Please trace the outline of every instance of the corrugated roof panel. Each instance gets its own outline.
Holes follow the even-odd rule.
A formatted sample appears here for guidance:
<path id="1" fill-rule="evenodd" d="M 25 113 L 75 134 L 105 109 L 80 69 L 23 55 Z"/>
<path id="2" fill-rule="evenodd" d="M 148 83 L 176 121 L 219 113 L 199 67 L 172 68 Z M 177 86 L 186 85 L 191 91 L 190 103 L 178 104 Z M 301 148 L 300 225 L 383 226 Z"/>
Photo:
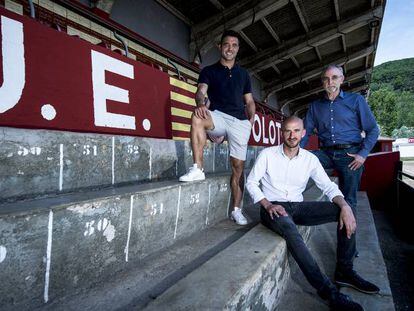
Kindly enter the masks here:
<path id="1" fill-rule="evenodd" d="M 264 70 L 259 72 L 258 74 L 259 76 L 264 82 L 269 83 L 278 78 L 278 75 L 275 70 L 271 67 L 268 68 Z"/>
<path id="2" fill-rule="evenodd" d="M 305 13 L 308 21 L 309 21 L 309 25 L 308 25 L 310 29 L 315 29 L 321 26 L 332 23 L 332 22 L 336 21 L 336 17 L 334 9 L 334 5 L 332 0 L 300 0 L 300 2 L 305 9 Z"/>
<path id="3" fill-rule="evenodd" d="M 268 22 L 273 28 L 281 40 L 286 40 L 299 35 L 304 34 L 304 30 L 302 26 L 299 18 L 293 5 L 291 3 L 276 11 L 266 17 Z"/>
<path id="4" fill-rule="evenodd" d="M 276 44 L 276 42 L 261 21 L 259 21 L 243 29 L 243 31 L 255 45 L 258 49 L 263 49 L 267 48 Z"/>
<path id="5" fill-rule="evenodd" d="M 284 73 L 289 73 L 297 70 L 297 68 L 294 64 L 290 59 L 289 59 L 277 64 L 277 68 L 279 69 L 283 76 Z"/>
<path id="6" fill-rule="evenodd" d="M 316 54 L 315 49 L 311 49 L 303 53 L 296 55 L 295 56 L 296 59 L 301 67 L 308 65 L 315 62 L 319 62 L 319 60 Z"/>
<path id="7" fill-rule="evenodd" d="M 347 47 L 351 48 L 357 46 L 370 42 L 371 36 L 371 30 L 368 25 L 364 25 L 366 26 L 357 29 L 351 32 L 346 35 L 346 41 Z"/>
<path id="8" fill-rule="evenodd" d="M 342 44 L 342 40 L 338 38 L 336 38 L 326 43 L 319 46 L 319 49 L 322 59 L 325 57 L 330 56 L 333 54 L 340 52 L 343 50 Z"/>
<path id="9" fill-rule="evenodd" d="M 338 0 L 340 15 L 341 19 L 347 18 L 364 11 L 370 8 L 371 6 L 371 1 L 369 0 Z"/>
<path id="10" fill-rule="evenodd" d="M 365 69 L 365 62 L 366 58 L 364 57 L 351 62 L 346 64 L 347 71 L 347 75 L 349 75 L 353 72 L 351 71 L 359 71 L 356 69 L 363 70 Z"/>

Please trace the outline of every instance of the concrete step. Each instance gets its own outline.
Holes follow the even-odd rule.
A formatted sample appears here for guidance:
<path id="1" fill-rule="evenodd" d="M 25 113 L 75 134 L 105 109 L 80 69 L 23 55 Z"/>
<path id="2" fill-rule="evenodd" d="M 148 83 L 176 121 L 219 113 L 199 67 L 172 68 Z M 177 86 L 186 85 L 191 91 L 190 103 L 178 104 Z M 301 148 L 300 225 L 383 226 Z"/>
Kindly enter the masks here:
<path id="1" fill-rule="evenodd" d="M 358 210 L 357 221 L 358 225 L 357 236 L 357 246 L 359 253 L 359 257 L 355 259 L 354 263 L 355 269 L 362 276 L 378 285 L 381 289 L 379 294 L 375 295 L 368 295 L 349 288 L 341 288 L 341 292 L 350 296 L 364 307 L 365 311 L 390 311 L 395 310 L 386 268 L 378 240 L 376 229 L 369 203 L 368 198 L 365 192 L 358 192 Z M 289 261 L 292 272 L 292 276 L 288 283 L 286 293 L 282 298 L 280 304 L 280 310 L 289 311 L 303 310 L 318 311 L 329 310 L 327 303 L 318 297 L 315 291 L 306 280 L 296 264 L 290 256 Z M 309 242 L 309 246 L 316 260 L 328 276 L 333 280 L 336 260 L 336 224 L 332 223 L 315 227 Z"/>
<path id="2" fill-rule="evenodd" d="M 228 173 L 207 175 L 207 180 L 193 183 L 181 183 L 166 181 L 79 193 L 62 195 L 51 198 L 6 203 L 0 206 L 0 249 L 1 253 L 0 262 L 0 304 L 4 310 L 31 310 L 37 308 L 45 308 L 63 310 L 87 309 L 94 310 L 114 310 L 120 308 L 132 308 L 140 309 L 152 301 L 148 297 L 157 297 L 187 274 L 240 238 L 250 228 L 240 227 L 227 220 L 229 197 Z M 252 225 L 258 222 L 258 208 L 252 208 L 251 201 L 245 196 L 245 207 Z M 307 198 L 318 198 L 322 195 L 311 186 L 306 192 Z"/>
<path id="3" fill-rule="evenodd" d="M 93 287 L 64 297 L 58 298 L 38 309 L 46 310 L 140 310 L 166 290 L 195 269 L 240 238 L 254 226 L 255 221 L 247 226 L 239 226 L 229 220 L 223 220 L 217 224 L 200 231 L 188 238 L 180 240 L 173 245 L 163 250 L 150 255 L 143 260 L 132 262 L 128 270 L 123 270 L 104 282 L 100 282 Z"/>
<path id="4" fill-rule="evenodd" d="M 273 310 L 278 304 L 285 290 L 290 273 L 290 267 L 287 260 L 288 256 L 286 244 L 283 239 L 261 225 L 258 225 L 241 238 L 182 279 L 154 300 L 149 303 L 145 310 Z M 312 184 L 305 193 L 305 200 L 324 200 L 325 198 L 317 187 Z M 311 233 L 310 227 L 298 227 L 306 242 Z"/>
<path id="5" fill-rule="evenodd" d="M 278 305 L 279 300 L 284 292 L 290 274 L 290 270 L 287 260 L 287 250 L 285 241 L 260 224 L 254 228 L 237 241 L 175 284 L 164 293 L 149 303 L 145 310 L 271 310 Z M 301 227 L 301 232 L 307 241 L 310 233 L 309 228 Z"/>
<path id="6" fill-rule="evenodd" d="M 0 202 L 9 201 L 44 195 L 72 192 L 84 189 L 95 189 L 115 185 L 171 179 L 175 179 L 186 172 L 187 168 L 193 163 L 191 147 L 188 141 L 178 141 L 127 136 L 117 136 L 46 130 L 34 130 L 0 127 L 2 132 L 0 154 Z M 204 150 L 205 168 L 206 173 L 230 172 L 227 142 L 220 145 L 209 143 Z M 258 153 L 262 148 L 250 146 L 247 154 L 246 168 L 251 167 Z"/>
<path id="7" fill-rule="evenodd" d="M 130 268 L 137 262 L 227 218 L 230 200 L 229 174 L 212 174 L 204 181 L 189 183 L 180 183 L 176 181 L 153 182 L 148 184 L 132 185 L 100 190 L 61 195 L 55 197 L 0 204 L 0 266 L 0 305 L 8 309 L 25 310 L 64 297 L 72 295 L 80 290 L 91 288 Z"/>

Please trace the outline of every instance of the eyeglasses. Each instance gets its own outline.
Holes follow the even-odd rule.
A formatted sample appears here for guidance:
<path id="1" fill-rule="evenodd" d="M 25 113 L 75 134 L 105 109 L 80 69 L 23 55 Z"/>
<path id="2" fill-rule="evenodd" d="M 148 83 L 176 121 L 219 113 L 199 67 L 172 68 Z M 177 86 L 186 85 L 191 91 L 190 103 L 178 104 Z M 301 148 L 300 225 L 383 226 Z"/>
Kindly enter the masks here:
<path id="1" fill-rule="evenodd" d="M 321 77 L 321 79 L 323 83 L 329 82 L 330 79 L 333 81 L 335 82 L 339 80 L 342 76 L 343 75 L 337 76 L 339 75 L 333 75 L 331 78 L 329 77 L 323 76 L 325 77 Z"/>

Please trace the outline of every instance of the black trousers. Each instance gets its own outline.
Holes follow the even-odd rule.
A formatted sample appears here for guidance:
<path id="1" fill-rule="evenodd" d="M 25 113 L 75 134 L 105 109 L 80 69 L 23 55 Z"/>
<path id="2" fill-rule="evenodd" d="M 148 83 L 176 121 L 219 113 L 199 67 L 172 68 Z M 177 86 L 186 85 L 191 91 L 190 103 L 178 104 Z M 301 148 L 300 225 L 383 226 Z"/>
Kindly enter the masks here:
<path id="1" fill-rule="evenodd" d="M 296 226 L 297 225 L 312 226 L 332 222 L 338 222 L 337 233 L 337 269 L 345 272 L 353 268 L 353 261 L 356 250 L 356 245 L 355 234 L 353 234 L 349 240 L 346 234 L 345 225 L 341 231 L 339 225 L 340 208 L 336 204 L 329 202 L 271 202 L 283 206 L 288 214 L 288 216 L 273 217 L 273 220 L 263 206 L 260 213 L 262 224 L 271 230 L 282 236 L 286 241 L 288 249 L 298 264 L 301 270 L 309 282 L 318 292 L 325 299 L 332 290 L 336 290 L 334 285 L 320 269 L 305 243 Z"/>

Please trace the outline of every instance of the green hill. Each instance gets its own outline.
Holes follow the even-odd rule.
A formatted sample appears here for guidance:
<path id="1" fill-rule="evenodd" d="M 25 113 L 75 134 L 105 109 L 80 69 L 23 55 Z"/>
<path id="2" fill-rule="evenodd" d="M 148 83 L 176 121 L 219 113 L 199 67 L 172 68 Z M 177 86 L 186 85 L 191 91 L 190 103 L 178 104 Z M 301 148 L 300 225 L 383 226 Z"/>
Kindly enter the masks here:
<path id="1" fill-rule="evenodd" d="M 412 136 L 414 132 L 414 58 L 410 58 L 384 63 L 378 66 L 374 67 L 370 88 L 372 89 L 368 100 L 372 110 L 381 128 L 381 135 L 399 137 L 407 136 Z"/>
<path id="2" fill-rule="evenodd" d="M 405 59 L 387 62 L 375 67 L 373 73 L 371 84 L 371 90 L 374 91 L 386 85 L 387 85 L 398 91 L 407 91 L 414 92 L 414 57 Z"/>

